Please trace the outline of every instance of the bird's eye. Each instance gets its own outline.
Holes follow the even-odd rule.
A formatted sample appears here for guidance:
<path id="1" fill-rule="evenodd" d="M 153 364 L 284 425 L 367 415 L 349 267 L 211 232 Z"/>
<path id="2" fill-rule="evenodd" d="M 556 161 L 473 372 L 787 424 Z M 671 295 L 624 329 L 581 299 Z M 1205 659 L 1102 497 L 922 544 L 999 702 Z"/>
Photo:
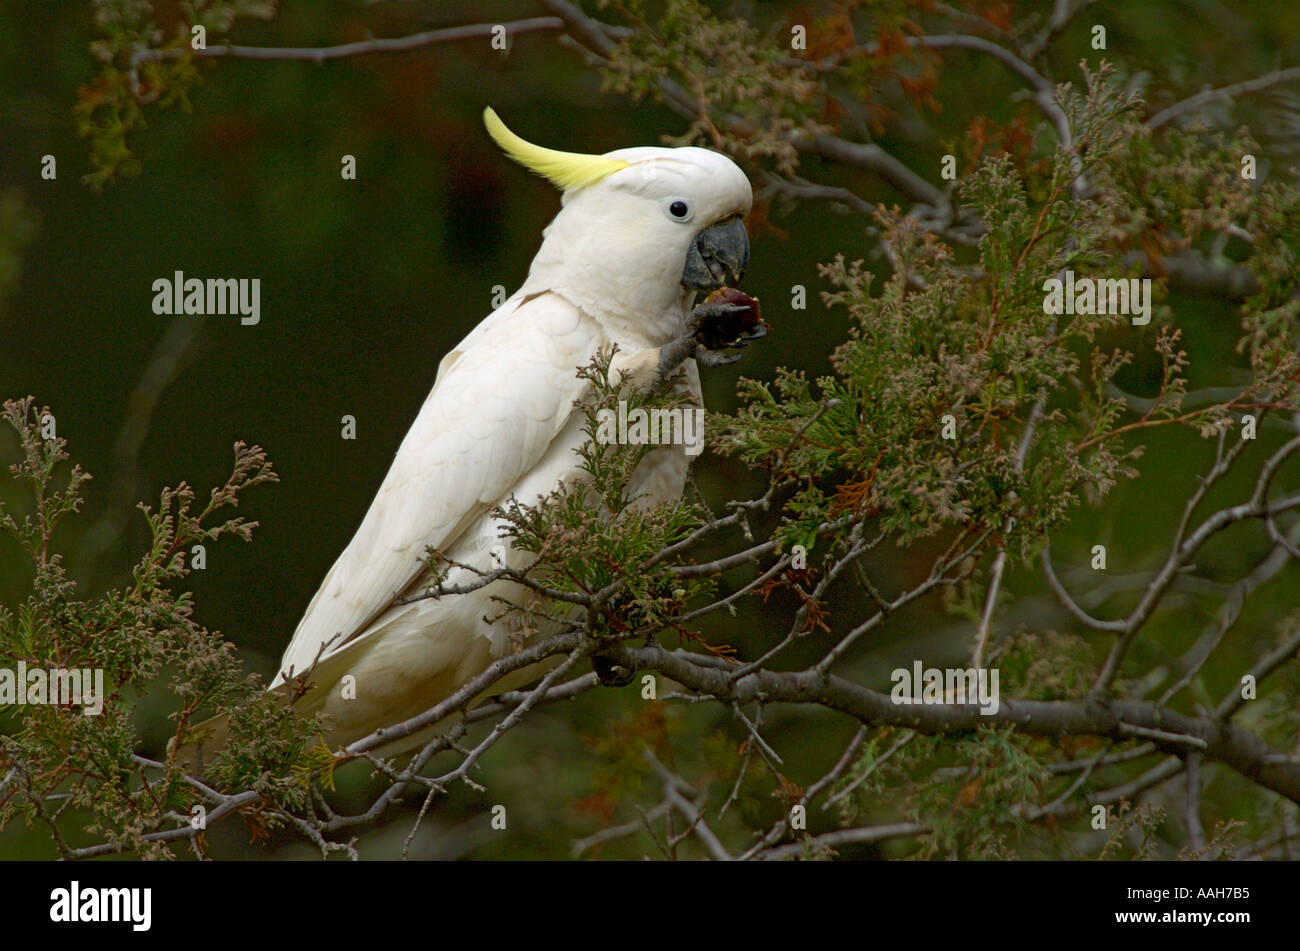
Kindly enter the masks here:
<path id="1" fill-rule="evenodd" d="M 685 222 L 690 220 L 693 215 L 693 211 L 689 202 L 682 198 L 670 198 L 665 201 L 664 206 L 665 213 L 671 220 L 679 222 Z"/>

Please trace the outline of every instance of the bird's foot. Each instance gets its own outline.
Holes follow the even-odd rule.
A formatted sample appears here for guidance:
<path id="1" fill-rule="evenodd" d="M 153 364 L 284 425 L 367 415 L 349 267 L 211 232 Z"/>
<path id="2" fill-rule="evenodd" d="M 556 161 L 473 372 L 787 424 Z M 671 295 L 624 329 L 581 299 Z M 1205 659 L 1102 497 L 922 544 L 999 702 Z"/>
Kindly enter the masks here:
<path id="1" fill-rule="evenodd" d="M 661 349 L 659 372 L 664 375 L 674 370 L 689 356 L 705 366 L 714 367 L 733 364 L 741 358 L 738 352 L 752 341 L 767 336 L 768 326 L 761 318 L 758 301 L 733 288 L 725 288 L 693 309 L 686 333 Z"/>
<path id="2" fill-rule="evenodd" d="M 622 687 L 628 685 L 635 678 L 635 669 L 626 667 L 615 662 L 610 658 L 595 654 L 592 658 L 593 667 L 601 684 L 608 687 Z"/>
<path id="3" fill-rule="evenodd" d="M 758 300 L 732 287 L 724 287 L 693 309 L 689 326 L 693 328 L 696 341 L 708 351 L 743 348 L 750 340 L 761 338 L 767 334 L 767 326 L 762 319 Z"/>

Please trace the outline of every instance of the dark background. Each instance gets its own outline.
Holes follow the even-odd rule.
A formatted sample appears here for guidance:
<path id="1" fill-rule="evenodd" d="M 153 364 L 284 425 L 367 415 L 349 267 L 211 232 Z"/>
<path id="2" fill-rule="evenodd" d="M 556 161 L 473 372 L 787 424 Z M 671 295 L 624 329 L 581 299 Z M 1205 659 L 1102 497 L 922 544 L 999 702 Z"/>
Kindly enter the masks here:
<path id="1" fill-rule="evenodd" d="M 70 114 L 79 86 L 93 78 L 91 11 L 86 4 L 7 0 L 0 8 L 0 187 L 16 190 L 38 213 L 40 231 L 25 252 L 18 289 L 0 305 L 0 395 L 48 402 L 75 458 L 94 474 L 83 513 L 61 536 L 73 574 L 91 595 L 123 580 L 148 537 L 132 505 L 183 479 L 205 491 L 225 477 L 237 438 L 266 447 L 283 481 L 250 494 L 242 513 L 262 523 L 251 546 L 229 540 L 209 547 L 207 570 L 190 577 L 201 621 L 239 644 L 250 668 L 271 675 L 304 606 L 356 527 L 432 382 L 440 357 L 490 311 L 493 285 L 517 288 L 559 199 L 551 187 L 503 158 L 484 132 L 478 115 L 490 103 L 525 139 L 586 153 L 657 142 L 685 125 L 664 107 L 602 93 L 599 76 L 547 34 L 519 37 L 505 56 L 480 40 L 326 63 L 219 61 L 193 91 L 193 112 L 150 110 L 149 128 L 131 139 L 144 172 L 95 194 L 78 181 L 89 165 Z M 495 791 L 485 797 L 458 788 L 427 820 L 411 854 L 564 858 L 571 840 L 602 826 L 573 803 L 592 792 L 598 757 L 589 741 L 641 706 L 632 689 L 592 693 L 560 713 L 542 712 L 487 755 L 483 780 Z M 1195 91 L 1300 62 L 1300 6 L 1284 3 L 1117 2 L 1097 3 L 1078 17 L 1052 55 L 1056 75 L 1078 81 L 1091 23 L 1107 25 L 1110 58 L 1162 105 Z M 707 406 L 729 410 L 740 374 L 765 378 L 780 364 L 822 373 L 849 321 L 821 306 L 816 265 L 837 253 L 870 258 L 867 219 L 808 204 L 774 211 L 773 225 L 756 229 L 746 291 L 761 298 L 774 332 L 736 366 L 704 373 Z M 1084 510 L 1056 548 L 1059 565 L 1085 565 L 1089 545 L 1107 543 L 1120 572 L 1147 567 L 1164 549 L 1154 527 L 1167 525 L 1212 449 L 1187 432 L 1151 434 L 1141 480 L 1119 486 L 1102 511 Z M 494 22 L 543 13 L 528 3 L 360 3 L 286 0 L 273 22 L 243 22 L 233 38 L 251 45 L 319 46 L 470 22 Z M 936 97 L 944 108 L 891 125 L 880 143 L 937 183 L 937 159 L 978 114 L 1005 121 L 1015 112 L 1014 81 L 989 59 L 953 54 Z M 261 323 L 243 327 L 237 318 L 155 317 L 151 283 L 177 270 L 196 277 L 261 278 Z M 944 615 L 931 600 L 898 622 L 899 634 L 866 646 L 847 668 L 882 687 L 896 658 L 962 656 L 973 625 Z M 1191 384 L 1232 384 L 1236 321 L 1226 303 L 1172 297 L 1192 360 Z M 772 741 L 804 752 L 791 777 L 806 780 L 822 772 L 850 725 L 828 717 L 774 722 Z M 791 606 L 776 599 L 710 625 L 709 638 L 736 644 L 747 657 L 779 635 Z M 1295 160 L 1283 119 L 1295 105 L 1294 85 L 1260 98 L 1253 116 L 1278 168 Z M 154 408 L 143 413 L 131 403 L 161 344 L 175 345 L 186 324 L 196 333 Z M 696 476 L 713 504 L 760 488 L 760 480 L 733 462 L 704 454 Z M 1202 563 L 1202 572 L 1233 578 L 1268 548 L 1261 532 L 1240 527 Z M 5 538 L 0 541 L 0 603 L 15 603 L 31 576 L 23 555 Z M 901 580 L 929 564 L 925 545 L 874 554 L 874 575 Z M 1192 607 L 1152 625 L 1173 651 L 1196 634 L 1206 611 Z M 823 170 L 813 163 L 806 173 L 850 185 L 868 200 L 903 201 L 872 176 Z M 1064 622 L 1049 599 L 1008 607 L 999 628 Z M 798 4 L 744 3 L 728 8 L 764 27 L 800 20 Z M 689 710 L 670 714 L 683 736 L 736 729 L 719 711 Z M 54 854 L 39 835 L 12 827 L 0 834 L 0 856 Z M 141 707 L 143 739 L 156 749 L 168 730 L 161 692 Z M 371 831 L 375 856 L 400 850 L 410 815 Z M 486 811 L 511 789 L 511 835 L 488 832 Z M 233 825 L 210 836 L 220 849 L 243 853 L 246 835 Z M 1011 592 L 1039 592 L 1037 571 L 1023 568 L 1008 579 Z M 1136 392 L 1150 392 L 1149 367 L 1138 366 L 1122 381 Z M 117 449 L 131 420 L 145 423 L 138 448 Z M 809 310 L 789 312 L 790 287 L 808 287 Z M 40 160 L 47 152 L 58 159 L 57 181 L 40 180 Z M 339 178 L 343 154 L 357 156 L 358 180 Z M 358 439 L 340 439 L 342 415 L 356 416 Z M 835 629 L 849 625 L 856 605 L 839 602 Z M 647 846 L 634 840 L 605 854 L 636 856 Z M 293 843 L 282 855 L 310 856 L 312 847 Z M 1293 567 L 1273 587 L 1295 589 Z M 0 450 L 8 461 L 16 442 L 5 433 Z M 13 486 L 3 481 L 0 498 L 14 504 Z M 359 775 L 345 797 L 369 788 Z"/>

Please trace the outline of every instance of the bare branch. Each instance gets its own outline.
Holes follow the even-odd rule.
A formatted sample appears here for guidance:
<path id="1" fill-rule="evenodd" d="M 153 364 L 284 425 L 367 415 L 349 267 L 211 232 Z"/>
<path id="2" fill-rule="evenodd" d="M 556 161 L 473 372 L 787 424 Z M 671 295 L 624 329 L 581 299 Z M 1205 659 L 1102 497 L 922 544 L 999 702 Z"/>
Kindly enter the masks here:
<path id="1" fill-rule="evenodd" d="M 1045 575 L 1051 587 L 1061 602 L 1074 617 L 1090 628 L 1104 631 L 1121 632 L 1126 629 L 1126 623 L 1121 620 L 1104 621 L 1093 617 L 1081 608 L 1060 582 L 1052 565 L 1050 541 L 1043 548 L 1041 558 Z"/>
<path id="2" fill-rule="evenodd" d="M 1183 115 L 1194 111 L 1211 102 L 1229 100 L 1241 95 L 1246 95 L 1261 91 L 1286 82 L 1300 80 L 1300 66 L 1278 70 L 1256 78 L 1217 88 L 1208 89 L 1178 102 L 1164 109 L 1147 119 L 1145 124 L 1147 128 L 1153 130 Z"/>
<path id="3" fill-rule="evenodd" d="M 1202 853 L 1205 848 L 1205 838 L 1200 816 L 1201 802 L 1201 755 L 1193 750 L 1185 758 L 1186 767 L 1185 772 L 1186 793 L 1184 807 L 1184 820 L 1188 831 L 1190 852 L 1201 858 L 1205 857 Z"/>
<path id="4" fill-rule="evenodd" d="M 329 47 L 301 48 L 282 48 L 224 45 L 195 49 L 189 46 L 136 50 L 131 57 L 132 69 L 144 63 L 176 59 L 191 56 L 195 58 L 226 58 L 260 60 L 323 62 L 373 53 L 405 51 L 435 44 L 465 40 L 491 38 L 500 27 L 505 27 L 507 37 L 542 32 L 556 32 L 565 29 L 565 22 L 558 17 L 536 17 L 496 24 L 490 23 L 473 24 L 432 30 L 397 38 L 377 38 Z"/>
<path id="5" fill-rule="evenodd" d="M 843 845 L 886 841 L 890 839 L 926 835 L 929 831 L 928 827 L 915 823 L 898 823 L 886 825 L 840 830 L 807 838 L 802 841 L 763 850 L 754 854 L 753 859 L 767 861 L 782 860 L 798 857 L 808 850 Z"/>
<path id="6" fill-rule="evenodd" d="M 982 714 L 979 704 L 896 705 L 890 696 L 812 669 L 798 672 L 756 671 L 733 683 L 726 672 L 696 662 L 696 655 L 683 651 L 669 651 L 657 646 L 636 648 L 620 643 L 610 649 L 615 662 L 658 670 L 687 687 L 714 695 L 727 702 L 814 703 L 848 715 L 870 726 L 894 725 L 929 734 L 974 730 L 982 726 L 1009 725 L 1030 735 L 1050 736 L 1086 734 L 1122 740 L 1132 737 L 1134 730 L 1151 731 L 1155 747 L 1181 756 L 1190 745 L 1204 744 L 1205 759 L 1226 763 L 1241 774 L 1293 801 L 1300 802 L 1300 762 L 1292 761 L 1248 731 L 1210 717 L 1189 717 L 1148 701 L 1110 698 L 1097 694 L 1075 701 L 1037 701 L 1003 698 L 996 713 Z"/>

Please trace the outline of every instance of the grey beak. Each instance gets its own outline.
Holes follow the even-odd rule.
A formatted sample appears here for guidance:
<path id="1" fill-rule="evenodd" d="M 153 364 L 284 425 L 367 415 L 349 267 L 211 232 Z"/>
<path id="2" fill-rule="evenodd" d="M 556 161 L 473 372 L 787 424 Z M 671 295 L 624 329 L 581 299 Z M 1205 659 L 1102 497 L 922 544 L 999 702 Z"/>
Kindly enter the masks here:
<path id="1" fill-rule="evenodd" d="M 737 284 L 747 268 L 749 259 L 749 238 L 740 217 L 734 216 L 709 227 L 698 235 L 688 251 L 681 282 L 686 288 L 706 293 L 711 292 L 728 284 Z"/>

